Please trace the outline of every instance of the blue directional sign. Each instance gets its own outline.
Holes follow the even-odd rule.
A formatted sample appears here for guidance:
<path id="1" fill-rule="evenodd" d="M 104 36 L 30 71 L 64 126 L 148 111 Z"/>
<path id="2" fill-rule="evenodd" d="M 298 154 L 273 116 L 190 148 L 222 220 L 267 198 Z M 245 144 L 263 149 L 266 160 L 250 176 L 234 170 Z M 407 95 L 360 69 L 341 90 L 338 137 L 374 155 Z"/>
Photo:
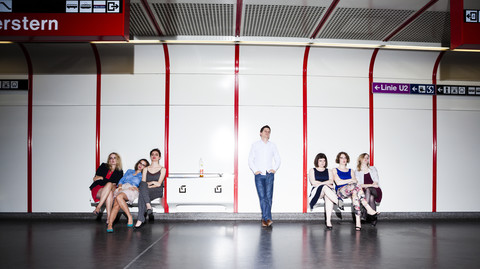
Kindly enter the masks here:
<path id="1" fill-rule="evenodd" d="M 410 93 L 413 94 L 419 94 L 434 95 L 435 93 L 435 85 L 431 84 L 410 84 Z"/>

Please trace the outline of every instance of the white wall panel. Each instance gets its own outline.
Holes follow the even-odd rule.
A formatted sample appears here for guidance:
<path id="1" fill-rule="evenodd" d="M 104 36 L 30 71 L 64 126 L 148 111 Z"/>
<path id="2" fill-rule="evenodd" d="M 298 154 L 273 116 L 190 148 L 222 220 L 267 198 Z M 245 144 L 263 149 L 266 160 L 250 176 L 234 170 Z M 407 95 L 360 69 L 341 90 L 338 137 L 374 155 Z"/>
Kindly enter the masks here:
<path id="1" fill-rule="evenodd" d="M 432 115 L 431 110 L 374 109 L 375 147 L 374 163 L 379 172 L 380 182 L 383 193 L 383 198 L 380 210 L 388 212 L 431 212 L 432 208 Z"/>
<path id="2" fill-rule="evenodd" d="M 240 74 L 263 75 L 271 74 L 274 75 L 296 75 L 301 76 L 303 68 L 303 58 L 305 47 L 291 47 L 269 46 L 240 46 L 240 62 L 239 66 L 240 70 Z"/>
<path id="3" fill-rule="evenodd" d="M 0 189 L 0 212 L 27 212 L 27 129 L 28 125 L 27 120 L 27 106 L 1 106 L 0 108 L 0 141 L 1 145 L 0 164 L 0 181 L 2 185 Z M 0 100 L 4 97 L 0 94 Z"/>
<path id="4" fill-rule="evenodd" d="M 266 106 L 302 106 L 303 99 L 302 78 L 301 76 L 284 76 L 264 75 L 260 76 L 248 75 L 243 75 L 239 77 L 240 83 L 239 97 L 241 106 L 249 105 Z"/>
<path id="5" fill-rule="evenodd" d="M 123 105 L 127 106 L 134 105 L 165 105 L 165 74 L 140 74 L 138 75 L 102 75 L 102 105 Z"/>
<path id="6" fill-rule="evenodd" d="M 271 126 L 271 135 L 270 140 L 276 144 L 281 158 L 281 165 L 275 176 L 272 212 L 302 212 L 303 194 L 303 155 L 302 150 L 303 140 L 302 107 L 249 107 L 241 106 L 239 118 L 239 178 L 238 182 L 239 206 L 239 212 L 260 212 L 260 207 L 255 185 L 253 172 L 249 169 L 248 162 L 248 158 L 251 144 L 260 139 L 260 128 L 265 125 Z"/>
<path id="7" fill-rule="evenodd" d="M 335 107 L 344 107 L 348 108 L 355 107 L 359 107 L 368 108 L 369 100 L 368 78 L 354 78 L 348 77 L 339 79 L 334 77 L 319 77 L 309 76 L 307 80 L 308 86 L 307 92 L 308 96 L 307 98 L 308 106 Z"/>
<path id="8" fill-rule="evenodd" d="M 38 75 L 34 77 L 34 83 L 33 96 L 35 105 L 94 105 L 96 100 L 96 75 Z"/>
<path id="9" fill-rule="evenodd" d="M 201 46 L 195 45 L 168 45 L 171 67 L 170 69 L 172 74 L 185 73 L 190 73 L 203 74 L 207 73 L 212 74 L 234 74 L 235 47 L 231 45 L 205 45 Z"/>
<path id="10" fill-rule="evenodd" d="M 90 202 L 90 193 L 88 188 L 91 183 L 95 171 L 95 110 L 93 106 L 73 106 L 61 107 L 41 106 L 33 108 L 32 170 L 33 208 L 33 212 L 86 212 L 91 211 Z"/>
<path id="11" fill-rule="evenodd" d="M 361 77 L 368 78 L 369 73 L 368 72 L 370 61 L 374 50 L 368 49 L 358 49 L 336 48 L 321 48 L 311 47 L 308 60 L 308 66 L 307 70 L 309 76 L 346 77 Z M 335 78 L 338 82 L 339 78 Z M 368 80 L 366 85 L 368 86 Z"/>
<path id="12" fill-rule="evenodd" d="M 439 52 L 418 51 L 388 50 L 380 50 L 377 55 L 374 67 L 374 81 L 383 82 L 385 78 L 396 78 L 402 79 L 404 83 L 410 83 L 409 79 L 427 79 L 431 82 L 433 68 Z M 365 69 L 368 73 L 368 64 Z"/>
<path id="13" fill-rule="evenodd" d="M 365 152 L 369 152 L 369 140 L 368 109 L 324 108 L 308 107 L 308 158 L 307 165 L 308 169 L 314 167 L 314 159 L 317 154 L 322 152 L 327 155 L 329 168 L 335 168 L 339 166 L 335 162 L 336 155 L 341 151 L 346 151 L 350 157 L 350 163 L 348 166 L 353 169 L 355 168 L 358 155 Z"/>
<path id="14" fill-rule="evenodd" d="M 193 75 L 191 74 L 175 74 L 171 76 L 171 82 L 170 105 L 194 105 L 198 104 L 207 105 L 214 105 L 223 106 L 227 105 L 234 106 L 234 75 L 222 75 L 200 74 Z"/>
<path id="15" fill-rule="evenodd" d="M 480 135 L 480 108 L 476 111 L 438 111 L 437 118 L 438 123 L 437 136 L 437 155 L 437 208 L 438 212 L 445 211 L 480 211 L 480 205 L 478 202 L 477 186 L 479 178 L 478 165 L 478 154 L 480 151 L 479 133 Z"/>
<path id="16" fill-rule="evenodd" d="M 147 73 L 165 73 L 165 61 L 163 45 L 159 44 L 157 45 L 138 45 L 134 46 L 134 74 Z"/>
<path id="17" fill-rule="evenodd" d="M 468 97 L 454 96 L 437 96 L 437 109 L 440 110 L 472 110 L 476 111 L 480 109 L 480 96 L 476 97 L 471 97 L 473 96 Z M 452 83 L 450 84 L 456 85 L 456 83 Z"/>
<path id="18" fill-rule="evenodd" d="M 199 163 L 200 157 L 204 161 L 204 173 L 228 173 L 233 174 L 234 148 L 234 110 L 233 106 L 216 107 L 208 106 L 174 106 L 170 108 L 170 159 L 169 163 L 170 167 L 170 173 L 177 173 L 181 172 L 192 173 L 199 173 Z"/>
<path id="19" fill-rule="evenodd" d="M 163 166 L 164 148 L 165 106 L 103 106 L 101 113 L 101 162 L 106 162 L 109 154 L 112 152 L 116 152 L 121 156 L 124 173 L 129 169 L 133 169 L 135 164 L 139 159 L 144 158 L 150 162 L 149 152 L 154 148 L 158 148 L 162 153 L 162 159 L 160 162 Z"/>
<path id="20" fill-rule="evenodd" d="M 387 94 L 379 93 L 374 95 L 374 109 L 380 108 L 387 109 L 414 109 L 412 110 L 421 109 L 427 109 L 431 110 L 433 105 L 432 96 L 422 95 L 414 95 L 392 94 Z"/>

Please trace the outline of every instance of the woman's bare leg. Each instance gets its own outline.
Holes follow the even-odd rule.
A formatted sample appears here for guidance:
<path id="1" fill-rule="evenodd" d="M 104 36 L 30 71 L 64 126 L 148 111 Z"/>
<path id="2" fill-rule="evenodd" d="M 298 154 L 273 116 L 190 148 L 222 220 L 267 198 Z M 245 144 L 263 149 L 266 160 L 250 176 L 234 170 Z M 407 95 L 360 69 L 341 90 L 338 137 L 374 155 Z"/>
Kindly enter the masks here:
<path id="1" fill-rule="evenodd" d="M 113 224 L 115 220 L 117 215 L 120 208 L 119 204 L 114 202 L 114 204 L 111 210 L 111 212 L 108 220 L 107 221 L 107 229 L 113 229 Z"/>
<path id="2" fill-rule="evenodd" d="M 126 202 L 128 199 L 127 195 L 125 193 L 121 193 L 116 197 L 116 201 L 115 201 L 127 216 L 128 222 L 127 220 L 127 224 L 133 224 L 133 218 L 129 210 L 129 208 Z"/>
<path id="3" fill-rule="evenodd" d="M 107 197 L 106 201 L 105 205 L 106 204 L 107 217 L 107 221 L 109 219 L 112 208 L 113 202 L 113 191 L 114 190 L 110 191 Z"/>
<path id="4" fill-rule="evenodd" d="M 96 212 L 100 212 L 101 208 L 107 199 L 110 192 L 114 189 L 114 185 L 112 183 L 108 182 L 104 187 L 99 190 L 97 194 L 97 198 L 99 199 L 99 202 L 96 208 Z"/>

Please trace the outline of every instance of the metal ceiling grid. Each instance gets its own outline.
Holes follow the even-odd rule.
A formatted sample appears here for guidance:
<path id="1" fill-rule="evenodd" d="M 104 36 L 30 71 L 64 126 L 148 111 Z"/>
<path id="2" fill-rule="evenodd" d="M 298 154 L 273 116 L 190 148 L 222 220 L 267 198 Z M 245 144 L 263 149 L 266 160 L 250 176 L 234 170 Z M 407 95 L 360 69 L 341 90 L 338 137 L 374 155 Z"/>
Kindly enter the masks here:
<path id="1" fill-rule="evenodd" d="M 144 9 L 140 3 L 130 3 L 130 36 L 158 36 L 147 15 Z"/>
<path id="2" fill-rule="evenodd" d="M 164 35 L 169 36 L 234 36 L 234 4 L 216 4 L 194 3 L 152 3 L 153 10 L 161 26 L 164 30 Z"/>
<path id="3" fill-rule="evenodd" d="M 415 12 L 412 10 L 401 10 L 379 9 L 353 8 L 337 8 L 329 21 L 322 31 L 319 34 L 317 38 L 328 39 L 364 40 L 376 40 L 381 41 L 391 32 L 397 28 L 405 20 Z"/>
<path id="4" fill-rule="evenodd" d="M 404 29 L 391 39 L 393 41 L 416 42 L 426 42 L 448 44 L 450 41 L 450 16 L 449 12 L 426 11 Z"/>
<path id="5" fill-rule="evenodd" d="M 245 5 L 243 20 L 243 28 L 242 36 L 282 37 L 294 37 L 307 38 L 312 34 L 319 22 L 325 10 L 325 7 L 317 6 L 301 6 L 279 5 Z"/>

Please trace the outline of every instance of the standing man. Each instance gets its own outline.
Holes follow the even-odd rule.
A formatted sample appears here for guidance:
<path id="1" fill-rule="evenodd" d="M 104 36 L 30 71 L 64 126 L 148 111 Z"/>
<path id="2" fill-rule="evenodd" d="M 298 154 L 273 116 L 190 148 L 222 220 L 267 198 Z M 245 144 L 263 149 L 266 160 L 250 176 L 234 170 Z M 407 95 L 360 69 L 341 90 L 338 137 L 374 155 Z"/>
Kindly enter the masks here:
<path id="1" fill-rule="evenodd" d="M 249 156 L 249 167 L 255 175 L 255 182 L 262 213 L 262 227 L 271 226 L 273 222 L 272 219 L 271 211 L 273 195 L 274 175 L 280 166 L 281 160 L 276 145 L 269 141 L 271 130 L 269 126 L 265 125 L 260 130 L 260 140 L 252 144 Z"/>

